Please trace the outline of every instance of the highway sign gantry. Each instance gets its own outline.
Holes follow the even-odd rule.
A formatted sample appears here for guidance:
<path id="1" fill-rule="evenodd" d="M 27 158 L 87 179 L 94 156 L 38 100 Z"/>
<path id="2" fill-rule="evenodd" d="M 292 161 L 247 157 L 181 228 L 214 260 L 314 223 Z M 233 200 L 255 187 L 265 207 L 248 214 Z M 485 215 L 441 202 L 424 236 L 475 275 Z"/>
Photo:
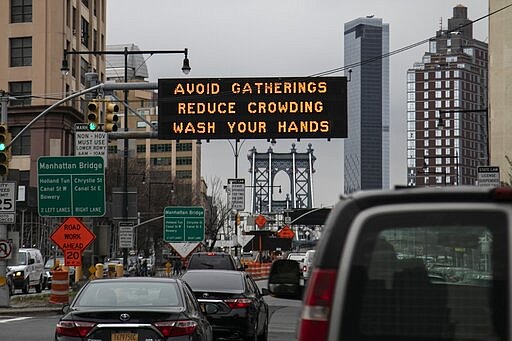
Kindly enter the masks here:
<path id="1" fill-rule="evenodd" d="M 199 242 L 204 240 L 204 224 L 205 220 L 203 207 L 185 207 L 176 206 L 172 207 L 165 207 L 164 212 L 164 229 L 163 233 L 164 241 L 173 243 L 184 242 Z"/>
<path id="2" fill-rule="evenodd" d="M 38 159 L 38 207 L 40 216 L 57 217 L 64 217 L 75 216 L 80 217 L 103 216 L 105 213 L 105 171 L 103 158 L 99 156 L 72 156 L 50 157 L 43 156 Z"/>

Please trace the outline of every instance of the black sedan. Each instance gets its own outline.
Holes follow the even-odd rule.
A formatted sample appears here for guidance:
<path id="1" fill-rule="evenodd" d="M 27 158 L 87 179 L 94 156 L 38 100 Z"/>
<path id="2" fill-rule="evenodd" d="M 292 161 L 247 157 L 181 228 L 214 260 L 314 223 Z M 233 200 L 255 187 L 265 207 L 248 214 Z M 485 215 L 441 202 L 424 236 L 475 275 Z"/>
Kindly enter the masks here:
<path id="1" fill-rule="evenodd" d="M 215 304 L 218 311 L 207 316 L 213 328 L 214 337 L 233 339 L 242 338 L 246 340 L 268 340 L 269 308 L 256 284 L 250 275 L 246 272 L 229 270 L 189 270 L 182 277 L 190 286 L 199 302 L 203 304 Z"/>
<path id="2" fill-rule="evenodd" d="M 177 340 L 212 341 L 212 328 L 201 308 L 187 284 L 179 279 L 138 277 L 123 277 L 125 278 L 102 279 L 90 281 L 78 292 L 70 305 L 64 307 L 64 314 L 56 325 L 55 340 L 107 340 L 111 341 L 154 340 L 165 341 Z M 208 312 L 215 312 L 216 308 L 212 305 L 204 305 L 204 309 Z"/>

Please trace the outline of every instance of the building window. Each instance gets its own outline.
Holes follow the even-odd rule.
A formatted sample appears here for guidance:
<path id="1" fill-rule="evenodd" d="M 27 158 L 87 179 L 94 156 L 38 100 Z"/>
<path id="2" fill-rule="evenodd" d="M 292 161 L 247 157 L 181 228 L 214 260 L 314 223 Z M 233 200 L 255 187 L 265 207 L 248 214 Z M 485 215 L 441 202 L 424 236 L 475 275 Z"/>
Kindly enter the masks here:
<path id="1" fill-rule="evenodd" d="M 154 157 L 156 158 L 151 158 L 151 161 L 152 165 L 159 166 L 166 166 L 171 165 L 171 158 L 165 157 Z"/>
<path id="2" fill-rule="evenodd" d="M 441 71 L 436 71 L 435 73 L 435 77 L 436 79 L 440 79 L 442 76 L 441 75 Z"/>
<path id="3" fill-rule="evenodd" d="M 13 67 L 32 66 L 32 37 L 25 37 L 21 38 L 10 38 L 10 66 Z"/>
<path id="4" fill-rule="evenodd" d="M 18 136 L 16 141 L 17 142 L 11 145 L 11 151 L 12 155 L 31 155 L 31 130 L 27 128 L 23 134 L 19 135 L 19 133 L 23 127 L 11 127 L 10 130 L 13 136 Z"/>
<path id="5" fill-rule="evenodd" d="M 139 153 L 145 153 L 146 151 L 146 146 L 141 144 L 138 144 L 136 148 L 138 154 Z"/>
<path id="6" fill-rule="evenodd" d="M 190 157 L 177 157 L 176 160 L 176 165 L 192 165 L 192 158 Z"/>
<path id="7" fill-rule="evenodd" d="M 89 23 L 85 18 L 81 17 L 81 42 L 84 47 L 89 48 Z"/>
<path id="8" fill-rule="evenodd" d="M 177 143 L 176 148 L 177 151 L 192 151 L 192 143 Z"/>
<path id="9" fill-rule="evenodd" d="M 10 6 L 11 14 L 11 23 L 15 23 L 32 22 L 32 0 L 11 0 L 11 8 Z"/>
<path id="10" fill-rule="evenodd" d="M 188 179 L 192 178 L 192 171 L 190 170 L 177 170 L 176 173 L 176 177 L 179 179 Z"/>
<path id="11" fill-rule="evenodd" d="M 81 58 L 80 59 L 80 78 L 81 84 L 85 85 L 86 81 L 85 79 L 85 75 L 88 71 L 89 73 L 89 64 L 85 59 Z"/>
<path id="12" fill-rule="evenodd" d="M 89 8 L 89 0 L 82 0 L 83 5 L 87 8 Z"/>
<path id="13" fill-rule="evenodd" d="M 25 82 L 9 82 L 9 92 L 11 96 L 16 97 L 16 99 L 10 101 L 10 104 L 14 106 L 20 106 L 31 105 L 31 97 L 32 93 L 31 88 L 31 84 L 30 80 Z"/>

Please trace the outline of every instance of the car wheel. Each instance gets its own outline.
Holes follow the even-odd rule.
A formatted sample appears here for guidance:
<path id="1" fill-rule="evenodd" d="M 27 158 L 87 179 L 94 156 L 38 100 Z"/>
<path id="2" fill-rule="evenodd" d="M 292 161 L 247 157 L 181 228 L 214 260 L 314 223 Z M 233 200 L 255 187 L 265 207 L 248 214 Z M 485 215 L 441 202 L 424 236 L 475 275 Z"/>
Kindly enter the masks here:
<path id="1" fill-rule="evenodd" d="M 14 283 L 13 285 L 12 280 L 8 280 L 8 284 L 9 296 L 15 295 L 14 294 Z"/>
<path id="2" fill-rule="evenodd" d="M 35 288 L 35 289 L 37 293 L 41 293 L 43 288 L 43 281 L 41 276 L 39 280 L 39 281 L 36 287 Z"/>
<path id="3" fill-rule="evenodd" d="M 29 290 L 29 278 L 27 277 L 23 284 L 22 288 L 22 292 L 23 294 L 27 294 Z"/>

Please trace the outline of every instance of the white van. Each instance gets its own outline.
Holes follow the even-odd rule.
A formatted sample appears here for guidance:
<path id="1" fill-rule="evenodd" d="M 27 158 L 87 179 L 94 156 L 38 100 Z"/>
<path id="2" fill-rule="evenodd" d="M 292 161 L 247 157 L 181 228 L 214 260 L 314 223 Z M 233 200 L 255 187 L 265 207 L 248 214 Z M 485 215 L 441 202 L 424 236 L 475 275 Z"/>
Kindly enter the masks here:
<path id="1" fill-rule="evenodd" d="M 31 248 L 19 248 L 17 255 L 17 259 L 14 265 L 9 266 L 9 270 L 13 272 L 13 279 L 14 289 L 21 289 L 23 293 L 27 294 L 31 287 L 35 288 L 36 292 L 39 293 L 43 290 L 44 263 L 43 258 L 39 249 Z"/>

